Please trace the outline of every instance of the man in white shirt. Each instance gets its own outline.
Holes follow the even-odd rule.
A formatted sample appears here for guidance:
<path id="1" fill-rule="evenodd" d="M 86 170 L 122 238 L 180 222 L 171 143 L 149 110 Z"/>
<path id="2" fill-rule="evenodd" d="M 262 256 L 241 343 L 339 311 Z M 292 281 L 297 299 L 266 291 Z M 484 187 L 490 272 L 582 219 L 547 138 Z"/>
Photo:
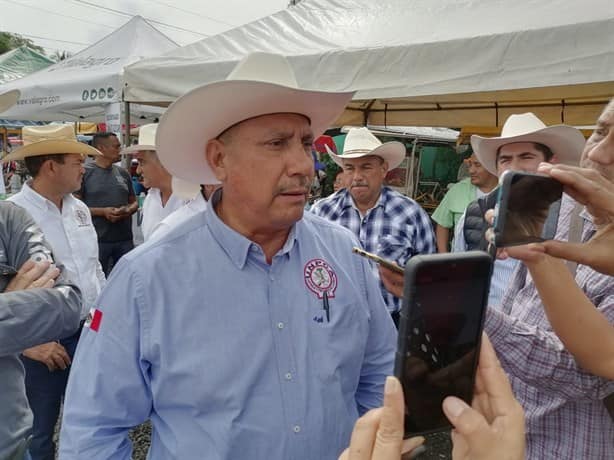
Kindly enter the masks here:
<path id="1" fill-rule="evenodd" d="M 141 177 L 143 186 L 149 189 L 143 204 L 142 230 L 144 241 L 148 240 L 159 223 L 169 215 L 183 206 L 199 192 L 199 187 L 195 186 L 193 195 L 187 199 L 173 192 L 173 180 L 171 175 L 160 162 L 156 153 L 155 142 L 155 135 L 158 124 L 148 124 L 140 127 L 138 143 L 123 150 L 123 154 L 134 154 L 139 163 L 136 171 Z"/>
<path id="2" fill-rule="evenodd" d="M 50 243 L 57 263 L 64 266 L 65 276 L 81 290 L 83 298 L 80 317 L 82 325 L 106 280 L 98 259 L 97 237 L 88 207 L 71 193 L 79 190 L 84 172 L 83 163 L 85 155 L 100 155 L 97 150 L 76 140 L 72 126 L 66 125 L 23 127 L 22 135 L 24 146 L 14 151 L 5 161 L 24 160 L 32 179 L 24 184 L 21 191 L 8 199 L 26 210 L 42 230 L 46 240 Z M 34 417 L 32 442 L 29 449 L 32 460 L 53 459 L 55 454 L 53 435 L 68 377 L 69 369 L 81 330 L 81 326 L 76 333 L 62 340 L 50 342 L 24 350 L 21 357 L 26 371 L 26 392 Z"/>

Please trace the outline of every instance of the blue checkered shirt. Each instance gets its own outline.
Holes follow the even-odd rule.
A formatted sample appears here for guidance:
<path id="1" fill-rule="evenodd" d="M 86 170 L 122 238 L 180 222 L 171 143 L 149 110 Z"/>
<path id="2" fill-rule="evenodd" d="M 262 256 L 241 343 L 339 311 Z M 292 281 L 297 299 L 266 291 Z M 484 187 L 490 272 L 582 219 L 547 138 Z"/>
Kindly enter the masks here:
<path id="1" fill-rule="evenodd" d="M 431 253 L 436 251 L 434 234 L 429 216 L 415 201 L 387 187 L 383 187 L 377 204 L 362 217 L 347 189 L 343 189 L 330 196 L 315 203 L 311 208 L 311 212 L 343 226 L 355 233 L 366 251 L 374 253 L 386 259 L 396 262 L 403 267 L 412 255 Z M 401 300 L 388 292 L 380 281 L 380 287 L 385 301 L 390 312 L 398 311 L 401 306 Z M 373 272 L 379 278 L 379 274 L 376 264 L 371 264 Z"/>

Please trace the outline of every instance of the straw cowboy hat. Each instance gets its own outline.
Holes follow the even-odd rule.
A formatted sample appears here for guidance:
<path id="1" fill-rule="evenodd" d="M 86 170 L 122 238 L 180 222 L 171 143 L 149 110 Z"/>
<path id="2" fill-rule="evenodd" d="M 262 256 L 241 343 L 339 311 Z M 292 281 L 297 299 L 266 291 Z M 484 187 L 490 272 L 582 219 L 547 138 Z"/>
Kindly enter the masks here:
<path id="1" fill-rule="evenodd" d="M 12 90 L 0 95 L 0 113 L 1 113 L 9 109 L 16 104 L 20 96 L 20 90 Z"/>
<path id="2" fill-rule="evenodd" d="M 337 156 L 326 144 L 327 153 L 330 155 L 334 162 L 343 168 L 343 160 L 375 155 L 380 157 L 387 162 L 389 171 L 399 166 L 406 155 L 406 148 L 401 142 L 394 141 L 383 143 L 365 127 L 359 128 L 351 128 L 346 137 L 344 144 L 343 152 Z"/>
<path id="3" fill-rule="evenodd" d="M 6 162 L 17 160 L 22 160 L 27 157 L 57 154 L 76 154 L 96 156 L 102 155 L 98 150 L 84 143 L 78 141 L 75 135 L 73 125 L 47 125 L 43 126 L 27 126 L 22 128 L 22 136 L 23 146 L 15 150 L 2 160 Z"/>
<path id="4" fill-rule="evenodd" d="M 315 137 L 319 136 L 336 120 L 352 97 L 353 92 L 337 93 L 299 89 L 291 64 L 282 56 L 265 53 L 252 53 L 239 62 L 226 80 L 204 85 L 190 91 L 181 97 L 170 106 L 161 118 L 157 132 L 155 145 L 161 162 L 172 175 L 193 183 L 213 184 L 218 182 L 205 158 L 205 147 L 208 141 L 218 136 L 228 128 L 248 119 L 264 115 L 279 113 L 295 113 L 304 115 L 309 119 Z"/>
<path id="5" fill-rule="evenodd" d="M 550 148 L 559 163 L 577 165 L 584 147 L 585 139 L 581 132 L 576 128 L 565 125 L 559 125 L 547 127 L 539 118 L 532 113 L 510 115 L 503 126 L 501 136 L 487 138 L 476 135 L 471 135 L 471 144 L 476 155 L 481 164 L 492 174 L 497 175 L 496 156 L 497 151 L 502 145 L 520 142 L 533 142 L 543 144 Z"/>
<path id="6" fill-rule="evenodd" d="M 140 151 L 156 151 L 155 142 L 156 133 L 158 125 L 157 123 L 152 123 L 150 124 L 142 125 L 139 129 L 138 139 L 138 143 L 130 146 L 123 149 L 121 153 L 124 154 L 134 154 Z"/>

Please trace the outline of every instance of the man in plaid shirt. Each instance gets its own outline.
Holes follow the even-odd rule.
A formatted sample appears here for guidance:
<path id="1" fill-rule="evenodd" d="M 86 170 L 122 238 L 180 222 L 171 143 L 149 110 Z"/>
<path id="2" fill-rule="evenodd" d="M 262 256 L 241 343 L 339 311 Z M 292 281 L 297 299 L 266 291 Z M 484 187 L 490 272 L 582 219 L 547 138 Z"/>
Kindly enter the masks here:
<path id="1" fill-rule="evenodd" d="M 515 395 L 525 410 L 527 426 L 527 459 L 602 459 L 614 457 L 614 422 L 602 400 L 614 393 L 614 381 L 593 376 L 580 367 L 555 334 L 547 318 L 537 289 L 526 265 L 520 264 L 502 301 L 502 310 L 489 308 L 485 323 L 485 328 L 510 379 Z M 599 118 L 596 129 L 588 140 L 582 154 L 581 166 L 599 171 L 606 179 L 614 182 L 614 98 Z M 600 273 L 585 265 L 579 265 L 574 269 L 575 281 L 598 310 L 614 325 L 614 278 Z M 573 233 L 571 221 L 578 220 L 581 230 L 580 240 L 586 242 L 594 235 L 599 225 L 585 207 L 578 206 L 570 197 L 565 196 L 561 208 L 555 240 L 567 241 Z"/>
<path id="2" fill-rule="evenodd" d="M 383 144 L 366 128 L 354 128 L 349 131 L 345 141 L 343 153 L 338 156 L 326 146 L 328 153 L 335 162 L 343 168 L 349 185 L 330 196 L 315 203 L 311 209 L 313 213 L 346 227 L 357 235 L 365 250 L 404 266 L 412 255 L 436 252 L 435 238 L 429 216 L 415 201 L 383 185 L 384 180 L 388 171 L 397 167 L 405 157 L 405 146 L 399 142 L 388 142 Z M 382 294 L 390 312 L 396 320 L 401 304 L 400 299 L 389 292 L 380 282 Z M 372 263 L 373 271 L 379 279 L 378 268 Z"/>

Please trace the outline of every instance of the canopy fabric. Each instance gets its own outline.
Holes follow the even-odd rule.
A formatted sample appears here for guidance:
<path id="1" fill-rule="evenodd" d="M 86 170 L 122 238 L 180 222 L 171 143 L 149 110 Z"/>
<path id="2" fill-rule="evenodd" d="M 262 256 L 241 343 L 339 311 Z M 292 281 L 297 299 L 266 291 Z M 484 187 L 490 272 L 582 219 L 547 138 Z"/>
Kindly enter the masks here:
<path id="1" fill-rule="evenodd" d="M 0 84 L 21 78 L 27 75 L 52 65 L 55 61 L 32 49 L 26 46 L 21 46 L 0 55 Z"/>
<path id="2" fill-rule="evenodd" d="M 93 45 L 69 58 L 30 75 L 0 86 L 0 93 L 17 88 L 22 92 L 17 104 L 11 109 L 1 114 L 2 118 L 50 121 L 77 121 L 86 120 L 94 122 L 104 121 L 105 106 L 122 100 L 122 76 L 124 67 L 145 57 L 150 57 L 175 49 L 178 45 L 139 16 L 135 16 L 127 23 Z M 132 113 L 138 117 L 142 114 L 133 108 Z M 160 110 L 153 110 L 154 116 L 158 117 Z"/>
<path id="3" fill-rule="evenodd" d="M 409 125 L 460 127 L 466 124 L 500 127 L 509 113 L 534 110 L 547 123 L 591 124 L 609 97 L 614 96 L 614 3 L 610 0 L 590 0 L 586 2 L 518 0 L 340 0 L 304 0 L 299 4 L 262 19 L 127 67 L 125 71 L 125 100 L 165 106 L 187 91 L 201 84 L 224 79 L 239 59 L 253 51 L 266 51 L 287 55 L 295 70 L 299 84 L 304 88 L 327 90 L 357 90 L 355 98 L 337 124 Z"/>

